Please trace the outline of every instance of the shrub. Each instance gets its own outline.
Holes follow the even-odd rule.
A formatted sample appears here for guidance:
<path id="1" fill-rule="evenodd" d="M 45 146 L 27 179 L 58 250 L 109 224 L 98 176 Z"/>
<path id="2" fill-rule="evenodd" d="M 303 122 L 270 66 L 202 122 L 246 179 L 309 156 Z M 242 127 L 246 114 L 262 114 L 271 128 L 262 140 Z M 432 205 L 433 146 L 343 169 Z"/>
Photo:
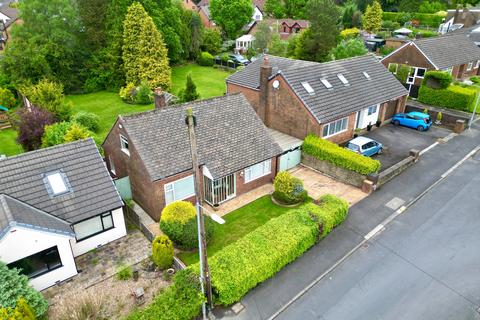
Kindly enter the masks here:
<path id="1" fill-rule="evenodd" d="M 14 95 L 9 89 L 5 88 L 0 88 L 0 105 L 6 107 L 6 108 L 10 108 L 14 107 L 17 103 L 17 102 Z"/>
<path id="2" fill-rule="evenodd" d="M 160 235 L 155 238 L 152 243 L 152 258 L 155 264 L 161 269 L 166 269 L 170 267 L 173 263 L 174 248 L 172 242 L 168 237 L 164 235 Z"/>
<path id="3" fill-rule="evenodd" d="M 449 86 L 452 82 L 452 77 L 449 72 L 439 71 L 427 71 L 422 82 L 422 84 L 435 89 L 445 89 L 449 87 Z"/>
<path id="4" fill-rule="evenodd" d="M 0 307 L 0 319 L 3 320 L 36 320 L 36 317 L 33 311 L 26 301 L 22 298 L 20 298 L 17 303 L 17 306 L 14 308 L 6 308 Z"/>
<path id="5" fill-rule="evenodd" d="M 285 204 L 294 204 L 299 203 L 305 201 L 307 197 L 307 193 L 303 186 L 303 182 L 299 179 L 292 176 L 289 172 L 285 171 L 280 171 L 275 178 L 274 183 L 275 190 L 273 194 L 274 198 L 278 201 Z"/>
<path id="6" fill-rule="evenodd" d="M 31 307 L 37 317 L 39 317 L 45 314 L 48 308 L 48 303 L 41 293 L 37 292 L 34 288 L 29 285 L 27 276 L 19 274 L 19 269 L 9 269 L 4 263 L 0 262 L 0 305 L 4 308 L 16 308 L 20 298 L 23 298 L 27 304 Z"/>
<path id="7" fill-rule="evenodd" d="M 36 85 L 30 86 L 25 86 L 20 88 L 20 92 L 24 95 L 27 96 L 31 103 L 47 110 L 55 116 L 57 120 L 62 121 L 70 120 L 69 119 L 72 107 L 71 103 L 66 102 L 63 92 L 63 85 L 46 79 L 39 81 Z"/>
<path id="8" fill-rule="evenodd" d="M 319 228 L 320 237 L 324 237 L 335 227 L 342 223 L 347 217 L 349 208 L 348 203 L 344 200 L 332 195 L 323 195 L 319 200 L 319 206 L 312 203 L 308 203 L 303 207 L 318 224 Z"/>
<path id="9" fill-rule="evenodd" d="M 128 266 L 122 265 L 118 267 L 118 271 L 116 276 L 118 280 L 128 280 L 132 278 L 133 276 L 133 270 L 131 266 Z"/>
<path id="10" fill-rule="evenodd" d="M 51 125 L 46 125 L 42 138 L 42 143 L 41 147 L 43 148 L 65 143 L 65 135 L 72 125 L 72 122 L 58 122 Z"/>
<path id="11" fill-rule="evenodd" d="M 54 123 L 54 116 L 45 109 L 32 106 L 30 111 L 25 107 L 18 109 L 18 122 L 14 124 L 18 131 L 17 142 L 22 145 L 23 149 L 27 151 L 37 150 L 42 145 L 42 137 L 44 133 L 45 126 Z"/>
<path id="12" fill-rule="evenodd" d="M 206 29 L 203 33 L 202 38 L 202 42 L 201 47 L 202 51 L 205 51 L 211 54 L 217 54 L 220 50 L 222 46 L 222 39 L 220 31 L 216 29 Z"/>
<path id="13" fill-rule="evenodd" d="M 382 21 L 382 29 L 385 29 L 391 31 L 395 30 L 400 28 L 400 23 L 399 23 L 395 21 L 385 20 L 387 21 Z"/>
<path id="14" fill-rule="evenodd" d="M 201 52 L 200 56 L 197 59 L 197 63 L 202 66 L 213 66 L 214 62 L 213 59 L 215 58 L 208 52 Z"/>
<path id="15" fill-rule="evenodd" d="M 478 83 L 476 84 L 480 83 L 480 77 L 478 76 L 472 76 L 470 79 L 470 81 L 474 82 L 472 83 Z"/>
<path id="16" fill-rule="evenodd" d="M 81 111 L 74 115 L 74 116 L 72 120 L 77 123 L 83 126 L 89 130 L 97 133 L 100 128 L 100 120 L 97 114 Z"/>
<path id="17" fill-rule="evenodd" d="M 200 312 L 202 303 L 205 301 L 205 297 L 201 294 L 199 281 L 196 272 L 189 269 L 185 269 L 180 271 L 174 276 L 172 285 L 156 296 L 152 304 L 141 310 L 136 310 L 127 317 L 126 320 L 189 320 L 195 318 Z"/>
<path id="18" fill-rule="evenodd" d="M 134 102 L 137 104 L 145 105 L 153 102 L 153 94 L 147 82 L 146 81 L 142 81 L 140 85 L 135 89 Z"/>
<path id="19" fill-rule="evenodd" d="M 170 204 L 163 209 L 160 222 L 160 228 L 174 243 L 183 248 L 188 249 L 192 249 L 198 247 L 197 225 L 196 212 L 195 208 L 191 203 L 184 201 L 177 201 Z M 207 244 L 212 235 L 214 226 L 213 222 L 209 217 L 205 216 L 204 219 Z"/>
<path id="20" fill-rule="evenodd" d="M 132 83 L 128 83 L 126 86 L 121 88 L 119 92 L 119 95 L 121 99 L 125 102 L 130 103 L 134 103 L 135 87 L 136 86 Z"/>
<path id="21" fill-rule="evenodd" d="M 314 135 L 310 135 L 305 138 L 302 149 L 306 153 L 320 160 L 327 161 L 335 165 L 361 174 L 366 175 L 379 171 L 381 165 L 379 161 L 364 156 L 339 146 L 327 140 L 318 137 Z"/>
<path id="22" fill-rule="evenodd" d="M 340 35 L 343 39 L 354 38 L 358 37 L 360 33 L 360 30 L 357 28 L 349 28 L 342 30 L 340 33 Z"/>
<path id="23" fill-rule="evenodd" d="M 95 136 L 94 135 L 94 134 L 88 130 L 88 129 L 77 123 L 73 123 L 66 133 L 65 132 L 64 141 L 66 143 L 84 139 Z"/>
<path id="24" fill-rule="evenodd" d="M 422 85 L 419 91 L 418 100 L 423 103 L 430 105 L 438 106 L 464 111 L 471 112 L 474 103 L 476 95 L 476 91 L 472 89 L 459 87 L 459 86 L 452 85 L 445 89 L 433 89 L 423 84 Z"/>
<path id="25" fill-rule="evenodd" d="M 410 73 L 411 69 L 411 67 L 407 65 L 401 64 L 399 65 L 398 66 L 396 76 L 398 80 L 402 83 L 406 83 L 406 81 Z"/>

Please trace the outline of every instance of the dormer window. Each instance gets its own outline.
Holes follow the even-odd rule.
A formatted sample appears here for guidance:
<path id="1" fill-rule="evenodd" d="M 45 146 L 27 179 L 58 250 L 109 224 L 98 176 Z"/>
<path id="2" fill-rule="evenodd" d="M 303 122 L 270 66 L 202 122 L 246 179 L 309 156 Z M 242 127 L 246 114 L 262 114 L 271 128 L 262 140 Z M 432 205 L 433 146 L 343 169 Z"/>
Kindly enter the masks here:
<path id="1" fill-rule="evenodd" d="M 58 172 L 54 172 L 46 174 L 44 179 L 49 193 L 52 196 L 56 196 L 61 195 L 67 193 L 71 191 L 69 187 L 68 181 L 66 176 L 64 173 L 57 171 Z"/>
<path id="2" fill-rule="evenodd" d="M 347 80 L 343 74 L 337 74 L 338 79 L 346 86 L 348 86 L 349 85 L 349 81 Z"/>
<path id="3" fill-rule="evenodd" d="M 315 94 L 315 91 L 314 90 L 308 82 L 303 82 L 301 83 L 303 87 L 307 92 L 308 93 L 311 95 Z"/>
<path id="4" fill-rule="evenodd" d="M 130 155 L 129 148 L 129 143 L 127 138 L 121 135 L 120 134 L 120 138 L 121 150 L 128 155 Z"/>
<path id="5" fill-rule="evenodd" d="M 332 89 L 333 87 L 330 82 L 326 79 L 321 79 L 322 84 L 328 89 Z"/>

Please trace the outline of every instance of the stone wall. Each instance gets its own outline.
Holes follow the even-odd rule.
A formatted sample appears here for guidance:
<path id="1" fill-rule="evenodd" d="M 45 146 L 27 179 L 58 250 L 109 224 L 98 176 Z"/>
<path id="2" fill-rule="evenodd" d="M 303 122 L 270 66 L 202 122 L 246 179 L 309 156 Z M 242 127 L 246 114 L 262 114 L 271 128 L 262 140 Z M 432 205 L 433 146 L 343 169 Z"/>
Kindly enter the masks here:
<path id="1" fill-rule="evenodd" d="M 412 156 L 408 156 L 408 157 L 383 171 L 378 175 L 378 178 L 377 187 L 379 187 L 389 181 L 415 163 L 416 159 L 416 158 Z"/>
<path id="2" fill-rule="evenodd" d="M 428 109 L 428 113 L 435 124 L 438 112 L 442 112 L 442 125 L 448 128 L 453 130 L 455 126 L 457 120 L 464 120 L 467 125 L 470 118 L 466 113 L 463 115 L 456 111 L 449 112 L 449 110 L 443 109 L 421 104 L 417 102 L 409 102 L 406 107 L 405 112 L 423 112 L 425 108 Z"/>

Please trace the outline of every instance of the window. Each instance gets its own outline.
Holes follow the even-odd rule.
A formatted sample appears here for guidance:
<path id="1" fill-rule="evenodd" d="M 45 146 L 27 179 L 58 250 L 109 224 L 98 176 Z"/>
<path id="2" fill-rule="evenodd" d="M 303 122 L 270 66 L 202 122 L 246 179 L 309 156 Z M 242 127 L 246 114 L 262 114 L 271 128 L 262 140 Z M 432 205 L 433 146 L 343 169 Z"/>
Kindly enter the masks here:
<path id="1" fill-rule="evenodd" d="M 377 106 L 375 105 L 376 106 L 372 106 L 368 108 L 368 115 L 371 115 L 377 112 Z"/>
<path id="2" fill-rule="evenodd" d="M 468 71 L 472 70 L 473 66 L 473 62 L 469 62 L 467 66 L 467 71 Z"/>
<path id="3" fill-rule="evenodd" d="M 333 87 L 330 82 L 326 79 L 321 79 L 322 84 L 328 89 L 334 88 Z"/>
<path id="4" fill-rule="evenodd" d="M 372 79 L 371 78 L 370 75 L 366 72 L 363 72 L 364 77 L 368 80 Z"/>
<path id="5" fill-rule="evenodd" d="M 475 68 L 479 68 L 480 66 L 480 60 L 477 60 L 476 63 Z"/>
<path id="6" fill-rule="evenodd" d="M 342 75 L 344 74 L 338 74 L 337 76 L 341 82 L 345 85 L 349 85 L 349 81 Z"/>
<path id="7" fill-rule="evenodd" d="M 185 178 L 180 179 L 173 182 L 165 185 L 164 189 L 165 193 L 165 198 L 166 204 L 176 201 L 183 200 L 195 196 L 194 177 L 192 175 Z"/>
<path id="8" fill-rule="evenodd" d="M 129 144 L 128 139 L 121 135 L 120 136 L 121 150 L 128 155 L 130 155 L 129 150 Z"/>
<path id="9" fill-rule="evenodd" d="M 114 162 L 111 156 L 109 154 L 108 158 L 109 162 L 110 170 L 113 175 L 116 175 L 116 171 Z"/>
<path id="10" fill-rule="evenodd" d="M 52 194 L 56 196 L 57 195 L 63 194 L 69 191 L 63 176 L 61 172 L 54 172 L 56 173 L 47 174 L 46 177 L 49 186 Z"/>
<path id="11" fill-rule="evenodd" d="M 16 268 L 20 270 L 20 273 L 25 275 L 31 278 L 37 277 L 44 274 L 56 269 L 62 267 L 62 262 L 58 250 L 57 246 L 55 246 L 50 248 L 34 254 L 17 261 L 8 264 L 8 268 Z"/>
<path id="12" fill-rule="evenodd" d="M 113 219 L 111 212 L 108 212 L 83 221 L 78 223 L 73 226 L 77 241 L 84 240 L 98 234 L 114 228 Z"/>
<path id="13" fill-rule="evenodd" d="M 421 78 L 423 78 L 426 72 L 426 69 L 424 68 L 417 68 L 416 73 L 416 77 Z"/>
<path id="14" fill-rule="evenodd" d="M 263 176 L 267 175 L 271 173 L 271 159 L 270 159 L 263 162 L 256 164 L 245 169 L 245 183 L 255 180 Z"/>
<path id="15" fill-rule="evenodd" d="M 337 134 L 346 130 L 348 126 L 348 117 L 344 117 L 346 118 L 343 118 L 327 124 L 323 126 L 323 138 L 328 137 Z"/>
<path id="16" fill-rule="evenodd" d="M 301 82 L 302 85 L 307 92 L 308 93 L 311 95 L 313 95 L 315 93 L 314 90 L 308 82 Z"/>

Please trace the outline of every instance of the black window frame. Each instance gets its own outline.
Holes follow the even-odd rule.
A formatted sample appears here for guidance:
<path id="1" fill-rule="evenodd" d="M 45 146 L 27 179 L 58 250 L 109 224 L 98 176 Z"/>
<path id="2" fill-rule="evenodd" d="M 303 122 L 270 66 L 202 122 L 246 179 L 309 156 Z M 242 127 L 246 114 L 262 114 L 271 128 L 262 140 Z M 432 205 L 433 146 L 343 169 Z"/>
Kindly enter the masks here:
<path id="1" fill-rule="evenodd" d="M 49 248 L 28 256 L 15 261 L 8 264 L 7 265 L 8 268 L 15 268 L 21 271 L 20 272 L 20 273 L 26 275 L 29 279 L 33 279 L 39 277 L 57 269 L 64 267 L 61 257 L 60 253 L 58 249 L 58 246 L 53 246 Z M 24 273 L 22 268 L 18 266 L 12 265 L 26 259 L 31 258 L 38 255 L 42 255 L 45 256 L 51 252 L 53 250 L 55 250 L 58 257 L 60 263 L 50 266 L 48 262 L 46 262 L 47 268 L 48 269 L 44 271 L 36 274 L 32 276 L 25 273 Z"/>
<path id="2" fill-rule="evenodd" d="M 107 231 L 111 230 L 115 228 L 115 225 L 112 213 L 110 210 L 109 212 L 103 213 L 93 217 L 88 218 L 78 222 L 73 225 L 73 229 L 75 233 L 75 238 L 77 243 L 81 242 L 98 235 Z M 95 218 L 100 218 L 100 219 L 102 226 L 102 231 L 97 232 L 89 235 L 85 237 L 78 239 L 75 230 L 75 225 Z M 108 228 L 105 228 L 103 218 L 109 216 L 110 216 L 112 222 L 112 226 Z"/>

